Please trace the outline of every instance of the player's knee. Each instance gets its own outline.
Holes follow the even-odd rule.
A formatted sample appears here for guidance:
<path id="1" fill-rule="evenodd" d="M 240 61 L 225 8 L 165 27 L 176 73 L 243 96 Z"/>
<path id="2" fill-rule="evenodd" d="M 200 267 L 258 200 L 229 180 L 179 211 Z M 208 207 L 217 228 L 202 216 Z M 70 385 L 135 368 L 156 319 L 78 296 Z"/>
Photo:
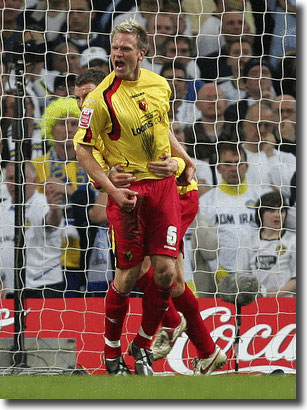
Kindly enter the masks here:
<path id="1" fill-rule="evenodd" d="M 167 264 L 161 264 L 157 266 L 154 272 L 154 274 L 155 282 L 160 286 L 166 287 L 170 286 L 173 282 L 175 277 L 175 271 L 174 266 L 175 265 L 166 263 Z"/>
<path id="2" fill-rule="evenodd" d="M 120 293 L 124 294 L 128 294 L 133 288 L 140 274 L 140 267 L 139 265 L 133 268 L 121 270 L 120 269 L 116 269 L 114 282 L 116 287 Z"/>

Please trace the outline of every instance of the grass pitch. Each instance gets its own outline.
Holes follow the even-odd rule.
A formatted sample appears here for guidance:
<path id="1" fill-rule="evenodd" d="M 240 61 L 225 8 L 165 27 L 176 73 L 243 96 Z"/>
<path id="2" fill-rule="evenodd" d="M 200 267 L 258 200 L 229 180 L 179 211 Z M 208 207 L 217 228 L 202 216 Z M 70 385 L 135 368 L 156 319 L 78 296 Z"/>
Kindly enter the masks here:
<path id="1" fill-rule="evenodd" d="M 86 376 L 82 375 L 64 376 L 33 376 L 27 375 L 19 376 L 0 376 L 0 399 L 90 399 L 113 400 L 142 399 L 187 399 L 191 400 L 204 399 L 212 400 L 235 399 L 270 399 L 274 400 L 283 399 L 296 399 L 296 376 L 292 375 L 218 375 L 209 377 L 203 376 L 156 376 L 152 377 L 134 376 L 117 377 L 104 375 L 100 376 Z"/>

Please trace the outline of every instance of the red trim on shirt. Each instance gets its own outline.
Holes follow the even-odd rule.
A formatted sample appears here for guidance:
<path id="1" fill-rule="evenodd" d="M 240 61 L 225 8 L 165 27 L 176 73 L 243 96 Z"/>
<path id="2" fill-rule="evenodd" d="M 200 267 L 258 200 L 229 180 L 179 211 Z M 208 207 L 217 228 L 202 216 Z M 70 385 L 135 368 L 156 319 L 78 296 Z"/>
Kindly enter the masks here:
<path id="1" fill-rule="evenodd" d="M 100 190 L 101 188 L 101 186 L 97 183 L 93 181 L 92 180 L 92 184 L 95 189 Z"/>
<path id="2" fill-rule="evenodd" d="M 90 128 L 89 127 L 86 131 L 85 135 L 83 139 L 83 142 L 90 143 L 92 138 L 92 132 Z"/>
<path id="3" fill-rule="evenodd" d="M 111 140 L 117 140 L 120 138 L 121 134 L 121 128 L 114 109 L 111 99 L 113 95 L 118 89 L 122 81 L 122 79 L 115 77 L 114 81 L 113 82 L 104 92 L 104 98 L 111 118 L 112 124 L 112 129 L 110 133 L 108 134 Z"/>

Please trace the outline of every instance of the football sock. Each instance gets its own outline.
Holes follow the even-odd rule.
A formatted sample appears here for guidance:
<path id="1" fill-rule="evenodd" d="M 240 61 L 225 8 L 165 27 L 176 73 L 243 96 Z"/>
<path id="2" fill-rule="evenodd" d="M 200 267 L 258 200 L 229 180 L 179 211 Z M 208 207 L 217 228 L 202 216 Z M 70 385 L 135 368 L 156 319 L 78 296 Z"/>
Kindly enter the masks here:
<path id="1" fill-rule="evenodd" d="M 129 295 L 122 295 L 115 287 L 113 282 L 112 282 L 106 296 L 105 301 L 105 358 L 113 358 L 117 357 L 121 355 L 121 346 L 120 341 L 122 330 L 123 324 L 128 310 L 129 304 Z"/>
<path id="2" fill-rule="evenodd" d="M 172 297 L 171 299 L 170 297 L 169 304 L 169 308 L 165 313 L 163 317 L 161 322 L 161 326 L 174 329 L 178 326 L 179 326 L 181 322 L 181 318 L 173 303 Z"/>
<path id="3" fill-rule="evenodd" d="M 215 344 L 202 319 L 200 314 L 199 307 L 197 300 L 191 290 L 185 284 L 185 290 L 183 294 L 177 297 L 174 297 L 172 300 L 176 309 L 182 313 L 186 319 L 187 323 L 187 328 L 186 332 L 189 338 L 196 348 L 199 358 L 206 358 L 210 356 L 215 350 Z"/>
<path id="4" fill-rule="evenodd" d="M 174 306 L 171 297 L 169 300 L 169 308 L 165 313 L 162 319 L 161 325 L 164 327 L 172 328 L 176 328 L 181 322 L 181 318 Z M 150 281 L 153 277 L 154 273 L 153 266 L 151 265 L 146 273 L 136 282 L 136 286 L 144 292 L 146 291 L 146 287 L 149 285 Z"/>
<path id="5" fill-rule="evenodd" d="M 149 283 L 144 294 L 142 302 L 143 312 L 141 326 L 140 330 L 136 337 L 134 341 L 137 346 L 146 349 L 150 349 L 152 338 L 156 332 L 160 324 L 162 318 L 169 306 L 169 299 L 173 284 L 168 287 L 163 287 L 156 284 L 153 278 L 151 278 Z"/>

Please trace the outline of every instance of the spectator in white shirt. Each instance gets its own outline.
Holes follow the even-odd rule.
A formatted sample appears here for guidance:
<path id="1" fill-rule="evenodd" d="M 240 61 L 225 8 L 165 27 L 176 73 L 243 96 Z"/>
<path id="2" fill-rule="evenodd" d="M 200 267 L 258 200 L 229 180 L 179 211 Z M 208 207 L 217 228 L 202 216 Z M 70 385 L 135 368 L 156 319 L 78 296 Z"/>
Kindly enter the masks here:
<path id="1" fill-rule="evenodd" d="M 242 125 L 243 136 L 245 141 L 244 147 L 247 154 L 247 161 L 249 165 L 247 176 L 248 183 L 258 187 L 259 191 L 259 196 L 261 196 L 263 188 L 269 186 L 273 186 L 277 189 L 281 189 L 284 195 L 288 198 L 290 197 L 291 178 L 296 170 L 296 157 L 292 154 L 287 152 L 281 151 L 274 135 L 274 131 L 278 126 L 272 111 L 270 104 L 264 102 L 255 104 L 249 107 L 244 121 Z"/>
<path id="2" fill-rule="evenodd" d="M 62 197 L 59 193 L 49 192 L 48 186 L 46 186 L 46 196 L 39 193 L 36 189 L 36 170 L 30 162 L 25 163 L 25 235 L 26 257 L 25 266 L 26 270 L 25 297 L 62 297 L 64 288 L 63 275 L 61 265 L 61 228 L 63 223 L 62 202 Z M 7 296 L 12 297 L 14 290 L 14 239 L 15 235 L 14 230 L 15 206 L 15 163 L 9 163 L 6 168 L 6 181 L 8 189 L 10 195 L 10 199 L 0 204 L 1 209 L 0 216 L 0 258 L 2 270 L 5 275 L 5 287 Z"/>
<path id="3" fill-rule="evenodd" d="M 227 274 L 238 270 L 238 250 L 244 241 L 242 241 L 246 234 L 251 234 L 257 227 L 255 220 L 255 205 L 259 197 L 257 189 L 247 183 L 246 175 L 248 167 L 246 159 L 246 153 L 242 146 L 232 142 L 218 144 L 218 162 L 217 169 L 221 176 L 221 182 L 216 186 L 200 197 L 199 204 L 199 212 L 206 217 L 210 226 L 216 228 L 218 241 L 217 258 L 209 263 L 210 268 L 212 272 L 211 277 L 211 286 L 207 290 L 213 294 L 216 290 L 216 285 L 217 281 Z"/>
<path id="4" fill-rule="evenodd" d="M 296 234 L 284 228 L 287 216 L 287 205 L 285 200 L 281 194 L 275 191 L 263 195 L 256 204 L 256 222 L 260 229 L 246 237 L 238 252 L 238 272 L 247 272 L 251 273 L 257 277 L 260 287 L 262 295 L 270 297 L 291 296 L 295 296 L 296 288 Z"/>

